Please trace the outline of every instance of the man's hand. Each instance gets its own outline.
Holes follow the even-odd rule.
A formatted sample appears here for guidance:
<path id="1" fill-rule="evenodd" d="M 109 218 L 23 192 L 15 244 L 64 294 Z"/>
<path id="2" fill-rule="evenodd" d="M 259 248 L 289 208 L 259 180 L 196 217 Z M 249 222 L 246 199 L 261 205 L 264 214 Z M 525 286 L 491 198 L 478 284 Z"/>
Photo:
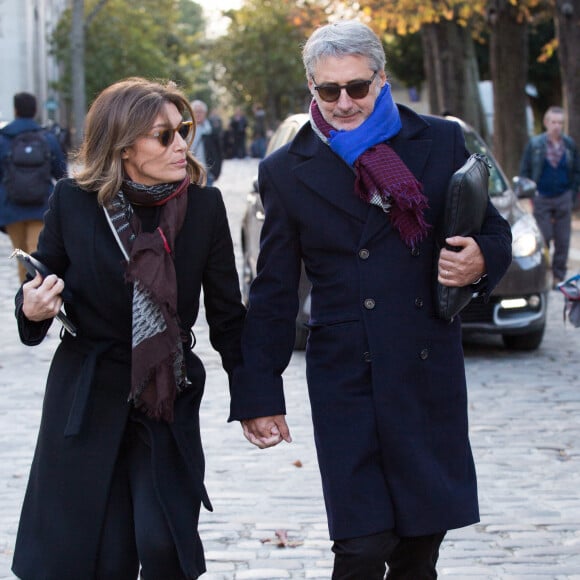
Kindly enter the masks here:
<path id="1" fill-rule="evenodd" d="M 251 443 L 262 449 L 269 447 L 275 446 L 283 440 L 290 443 L 292 440 L 284 415 L 277 415 L 275 416 L 263 417 L 244 420 L 241 421 L 244 435 Z"/>
<path id="2" fill-rule="evenodd" d="M 448 245 L 460 248 L 460 251 L 454 251 L 444 248 L 441 250 L 438 264 L 438 281 L 443 285 L 451 287 L 461 287 L 469 285 L 477 281 L 486 272 L 485 261 L 482 253 L 478 245 L 473 238 L 469 237 L 454 236 L 445 240 Z"/>

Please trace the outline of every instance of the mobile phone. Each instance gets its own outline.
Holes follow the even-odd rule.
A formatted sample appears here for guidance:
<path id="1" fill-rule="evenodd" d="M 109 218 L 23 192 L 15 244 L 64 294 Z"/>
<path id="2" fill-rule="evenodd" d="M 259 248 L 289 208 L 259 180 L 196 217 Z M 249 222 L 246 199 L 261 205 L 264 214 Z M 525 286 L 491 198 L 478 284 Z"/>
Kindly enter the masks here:
<path id="1" fill-rule="evenodd" d="M 17 248 L 11 253 L 10 258 L 16 258 L 24 267 L 29 274 L 34 278 L 38 272 L 42 277 L 43 279 L 52 274 L 52 272 L 41 262 L 32 256 L 22 250 Z M 73 337 L 77 337 L 77 331 L 75 326 L 65 314 L 62 310 L 57 313 L 55 317 Z"/>

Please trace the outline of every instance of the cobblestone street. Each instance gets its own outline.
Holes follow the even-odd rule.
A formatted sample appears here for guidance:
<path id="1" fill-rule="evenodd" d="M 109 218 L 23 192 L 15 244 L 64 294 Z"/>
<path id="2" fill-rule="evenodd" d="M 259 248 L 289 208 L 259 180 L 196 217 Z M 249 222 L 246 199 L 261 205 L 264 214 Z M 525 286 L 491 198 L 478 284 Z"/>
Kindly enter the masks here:
<path id="1" fill-rule="evenodd" d="M 580 330 L 562 322 L 563 296 L 554 290 L 550 296 L 548 325 L 542 346 L 533 353 L 506 351 L 497 337 L 483 338 L 465 344 L 470 406 L 471 439 L 479 478 L 481 522 L 475 526 L 450 532 L 442 547 L 439 570 L 443 580 L 580 580 Z M 243 437 L 239 424 L 228 424 L 228 392 L 226 376 L 209 342 L 204 316 L 196 323 L 197 350 L 207 369 L 206 391 L 201 413 L 202 431 L 207 460 L 206 483 L 215 511 L 201 513 L 200 533 L 205 546 L 208 569 L 207 580 L 330 579 L 332 562 L 305 384 L 304 353 L 295 352 L 285 376 L 288 418 L 294 442 L 266 450 L 255 449 Z M 8 237 L 0 233 L 0 519 L 0 580 L 14 579 L 10 569 L 19 514 L 36 439 L 46 374 L 59 335 L 55 324 L 45 342 L 36 348 L 25 347 L 19 343 L 13 312 L 13 297 L 17 287 L 16 264 L 7 259 L 11 250 Z M 241 266 L 239 225 L 252 179 L 257 171 L 257 160 L 225 160 L 222 176 L 216 185 L 223 191 L 239 262 Z M 575 227 L 570 267 L 571 274 L 580 270 L 580 230 Z M 286 536 L 286 547 L 278 546 Z"/>

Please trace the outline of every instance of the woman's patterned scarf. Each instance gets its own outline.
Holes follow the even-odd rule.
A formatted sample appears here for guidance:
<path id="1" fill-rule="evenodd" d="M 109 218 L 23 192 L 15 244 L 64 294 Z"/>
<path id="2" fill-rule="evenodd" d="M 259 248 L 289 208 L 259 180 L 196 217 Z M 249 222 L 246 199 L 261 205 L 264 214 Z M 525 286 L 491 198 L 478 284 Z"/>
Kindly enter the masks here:
<path id="1" fill-rule="evenodd" d="M 150 417 L 171 422 L 173 418 L 173 407 L 177 392 L 183 390 L 188 384 L 184 362 L 182 333 L 177 313 L 177 283 L 173 257 L 175 239 L 181 228 L 185 217 L 187 205 L 187 191 L 190 181 L 187 177 L 183 182 L 147 186 L 124 180 L 121 190 L 105 210 L 114 233 L 127 261 L 125 275 L 126 281 L 133 284 L 132 325 L 132 364 L 129 400 Z M 143 232 L 140 220 L 135 213 L 131 204 L 161 207 L 159 225 L 153 232 Z"/>
<path id="2" fill-rule="evenodd" d="M 392 223 L 407 246 L 412 247 L 417 245 L 426 237 L 429 227 L 424 218 L 424 211 L 428 206 L 428 201 L 423 193 L 421 185 L 391 147 L 385 143 L 398 133 L 402 127 L 397 107 L 391 98 L 390 87 L 387 82 L 376 101 L 372 114 L 358 127 L 349 131 L 338 131 L 325 121 L 314 98 L 310 107 L 311 125 L 318 136 L 354 169 L 356 175 L 355 190 L 358 196 L 369 203 L 377 205 L 389 214 Z"/>

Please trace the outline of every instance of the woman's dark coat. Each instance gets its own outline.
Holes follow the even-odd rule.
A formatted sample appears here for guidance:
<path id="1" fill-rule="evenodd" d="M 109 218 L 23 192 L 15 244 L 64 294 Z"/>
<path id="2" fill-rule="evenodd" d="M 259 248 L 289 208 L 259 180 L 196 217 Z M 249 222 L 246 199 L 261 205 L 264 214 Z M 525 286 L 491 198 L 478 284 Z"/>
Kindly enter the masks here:
<path id="1" fill-rule="evenodd" d="M 40 430 L 20 523 L 13 566 L 14 572 L 25 580 L 89 580 L 93 577 L 99 539 L 112 473 L 131 408 L 129 403 L 132 288 L 124 282 L 124 260 L 95 194 L 78 189 L 71 180 L 61 180 L 53 193 L 36 256 L 65 281 L 66 312 L 79 329 L 77 340 L 66 334 L 55 354 L 48 377 Z M 174 245 L 178 290 L 178 311 L 182 328 L 189 334 L 197 318 L 202 286 L 211 344 L 221 354 L 223 366 L 229 374 L 239 361 L 239 337 L 244 315 L 227 216 L 219 190 L 189 186 L 186 218 Z M 174 534 L 182 567 L 190 578 L 196 578 L 206 569 L 197 530 L 200 503 L 211 509 L 203 483 L 204 461 L 199 428 L 199 407 L 204 388 L 205 373 L 201 360 L 184 344 L 188 377 L 193 385 L 177 397 L 174 421 L 171 425 L 146 419 L 141 413 L 133 412 L 149 431 L 159 494 Z M 31 323 L 21 312 L 22 294 L 18 293 L 16 311 L 21 339 L 28 345 L 39 344 L 51 323 Z M 144 216 L 154 227 L 157 217 L 153 208 Z M 79 402 L 85 392 L 88 397 L 86 404 Z"/>
<path id="2" fill-rule="evenodd" d="M 414 251 L 403 243 L 382 209 L 362 201 L 354 193 L 354 172 L 317 137 L 308 123 L 290 144 L 261 163 L 259 182 L 266 217 L 263 227 L 257 277 L 252 286 L 243 342 L 244 365 L 234 377 L 230 420 L 286 413 L 281 375 L 292 353 L 301 259 L 312 284 L 310 332 L 306 354 L 307 376 L 317 450 L 331 537 L 337 539 L 362 536 L 392 529 L 402 536 L 430 534 L 478 522 L 476 477 L 468 436 L 467 395 L 459 319 L 448 323 L 435 317 L 433 305 L 434 285 L 437 273 L 433 231 Z M 389 143 L 422 184 L 430 205 L 425 217 L 434 228 L 442 218 L 444 199 L 450 177 L 468 158 L 462 133 L 457 123 L 417 115 L 401 106 L 402 131 Z M 485 292 L 490 293 L 511 262 L 511 237 L 509 226 L 489 202 L 483 231 L 476 238 L 488 266 Z"/>

